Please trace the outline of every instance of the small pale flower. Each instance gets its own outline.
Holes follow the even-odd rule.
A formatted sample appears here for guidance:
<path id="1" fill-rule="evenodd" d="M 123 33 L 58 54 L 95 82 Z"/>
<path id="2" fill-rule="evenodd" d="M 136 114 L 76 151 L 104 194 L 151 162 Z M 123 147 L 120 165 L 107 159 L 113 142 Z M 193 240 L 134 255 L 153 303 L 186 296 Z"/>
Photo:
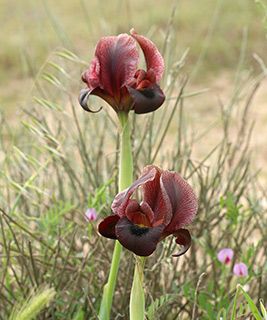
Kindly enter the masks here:
<path id="1" fill-rule="evenodd" d="M 221 250 L 220 250 L 217 256 L 218 260 L 222 263 L 226 263 L 226 264 L 230 262 L 233 258 L 234 254 L 233 250 L 229 248 L 225 248 Z"/>
<path id="2" fill-rule="evenodd" d="M 88 222 L 93 221 L 97 219 L 97 212 L 96 210 L 92 208 L 88 208 L 85 213 L 85 220 Z"/>
<path id="3" fill-rule="evenodd" d="M 244 276 L 248 275 L 248 270 L 246 265 L 244 264 L 246 263 L 242 263 L 242 262 L 238 264 L 235 264 L 233 270 L 233 271 L 236 276 L 241 277 L 239 276 Z"/>

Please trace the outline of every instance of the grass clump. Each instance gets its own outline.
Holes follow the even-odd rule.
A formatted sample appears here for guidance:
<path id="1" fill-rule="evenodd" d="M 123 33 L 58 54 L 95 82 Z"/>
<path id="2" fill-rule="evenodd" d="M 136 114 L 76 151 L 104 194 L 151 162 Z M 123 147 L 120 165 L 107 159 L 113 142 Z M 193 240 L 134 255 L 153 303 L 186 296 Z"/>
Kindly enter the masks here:
<path id="1" fill-rule="evenodd" d="M 46 288 L 41 290 L 40 291 L 40 288 L 38 292 L 32 292 L 32 293 L 21 306 L 15 306 L 11 313 L 10 317 L 7 319 L 12 320 L 30 320 L 35 318 L 41 311 L 46 305 L 48 303 L 53 299 L 56 293 L 54 289 L 52 288 Z"/>

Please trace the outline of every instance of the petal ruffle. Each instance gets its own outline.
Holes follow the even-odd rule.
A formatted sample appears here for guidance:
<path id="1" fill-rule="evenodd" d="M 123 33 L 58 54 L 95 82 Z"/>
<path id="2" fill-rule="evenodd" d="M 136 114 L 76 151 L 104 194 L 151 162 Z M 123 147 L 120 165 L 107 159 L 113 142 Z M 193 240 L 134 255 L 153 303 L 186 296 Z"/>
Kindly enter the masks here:
<path id="1" fill-rule="evenodd" d="M 159 51 L 153 42 L 145 37 L 136 33 L 136 32 L 133 28 L 132 30 L 131 28 L 130 33 L 134 39 L 135 38 L 136 40 L 139 44 L 144 54 L 146 62 L 148 72 L 151 69 L 153 69 L 156 75 L 156 82 L 158 82 L 162 77 L 165 68 L 164 63 L 163 57 L 161 55 Z"/>
<path id="2" fill-rule="evenodd" d="M 173 234 L 176 238 L 176 243 L 184 247 L 177 253 L 171 256 L 176 257 L 177 257 L 182 255 L 187 252 L 191 245 L 191 236 L 188 230 L 184 229 L 179 229 L 181 230 L 178 230 L 174 233 Z"/>
<path id="3" fill-rule="evenodd" d="M 139 114 L 148 113 L 156 110 L 162 105 L 165 100 L 165 96 L 161 89 L 159 85 L 155 84 L 150 88 L 148 89 L 142 89 L 138 90 L 133 88 L 129 86 L 127 86 L 128 91 L 130 95 L 134 101 L 134 109 L 135 113 Z"/>
<path id="4" fill-rule="evenodd" d="M 134 76 L 138 62 L 139 58 L 139 53 L 135 42 L 128 34 L 122 34 L 118 36 L 106 37 L 101 38 L 96 47 L 95 56 L 100 65 L 99 72 L 97 75 L 99 79 L 99 85 L 101 89 L 106 90 L 109 94 L 119 98 L 119 89 L 130 81 Z"/>
<path id="5" fill-rule="evenodd" d="M 103 220 L 102 220 L 98 226 L 98 230 L 101 235 L 108 238 L 113 239 L 117 239 L 115 232 L 115 227 L 120 218 L 116 215 L 112 215 L 107 217 Z"/>
<path id="6" fill-rule="evenodd" d="M 154 252 L 161 237 L 162 232 L 164 228 L 162 224 L 158 226 L 153 228 L 147 228 L 138 226 L 133 224 L 127 217 L 123 217 L 117 222 L 115 229 L 116 234 L 119 241 L 123 246 L 134 253 L 139 256 L 149 256 Z"/>
<path id="7" fill-rule="evenodd" d="M 198 203 L 197 198 L 191 186 L 182 178 L 175 172 L 164 171 L 161 177 L 162 183 L 167 193 L 171 203 L 173 215 L 173 217 L 169 224 L 165 230 L 171 232 L 182 228 L 190 223 L 194 218 L 197 212 L 198 207 Z"/>

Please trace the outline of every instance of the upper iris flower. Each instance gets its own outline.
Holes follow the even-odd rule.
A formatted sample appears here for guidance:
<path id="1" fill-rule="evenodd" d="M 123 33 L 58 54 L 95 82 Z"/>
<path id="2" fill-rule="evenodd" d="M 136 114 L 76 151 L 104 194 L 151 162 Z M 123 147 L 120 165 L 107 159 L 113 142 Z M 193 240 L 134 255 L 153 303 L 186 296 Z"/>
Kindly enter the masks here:
<path id="1" fill-rule="evenodd" d="M 82 81 L 86 83 L 88 87 L 80 91 L 79 100 L 80 104 L 86 111 L 93 112 L 87 105 L 88 99 L 90 95 L 95 95 L 100 97 L 110 104 L 116 112 L 133 110 L 139 114 L 151 112 L 159 108 L 165 100 L 165 96 L 161 89 L 157 83 L 162 77 L 164 70 L 164 61 L 156 46 L 150 40 L 143 36 L 136 33 L 134 29 L 130 30 L 131 37 L 125 33 L 118 36 L 106 37 L 101 38 L 96 47 L 95 52 L 95 57 L 90 64 L 90 69 L 85 71 L 82 75 Z M 135 40 L 138 42 L 144 54 L 147 70 L 140 69 L 136 71 L 139 59 L 139 52 Z"/>
<path id="2" fill-rule="evenodd" d="M 102 221 L 98 227 L 100 234 L 108 238 L 117 239 L 124 247 L 140 256 L 148 256 L 153 253 L 156 248 L 159 241 L 172 234 L 176 239 L 176 243 L 184 247 L 174 256 L 178 256 L 185 253 L 191 245 L 191 237 L 189 231 L 182 228 L 191 222 L 197 213 L 198 203 L 195 193 L 189 184 L 175 172 L 164 170 L 154 165 L 151 165 L 144 168 L 142 176 L 128 188 L 118 194 L 115 198 L 112 204 L 113 215 L 109 216 Z M 143 200 L 140 205 L 136 199 L 131 199 L 132 193 L 140 186 L 142 187 Z"/>

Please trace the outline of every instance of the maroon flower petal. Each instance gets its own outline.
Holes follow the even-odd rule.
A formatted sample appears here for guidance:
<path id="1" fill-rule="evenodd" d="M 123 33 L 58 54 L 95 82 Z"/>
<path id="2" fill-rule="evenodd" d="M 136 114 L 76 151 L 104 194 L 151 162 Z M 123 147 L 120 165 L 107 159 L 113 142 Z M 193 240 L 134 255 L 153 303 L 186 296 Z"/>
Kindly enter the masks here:
<path id="1" fill-rule="evenodd" d="M 173 234 L 176 238 L 176 243 L 184 247 L 176 254 L 172 255 L 173 257 L 177 257 L 182 255 L 187 252 L 191 245 L 191 236 L 188 230 L 184 229 L 179 229 L 181 230 L 178 230 L 174 233 Z"/>
<path id="2" fill-rule="evenodd" d="M 117 194 L 113 202 L 111 207 L 114 213 L 121 217 L 125 216 L 125 210 L 129 203 L 129 200 L 134 191 L 140 186 L 148 182 L 148 181 L 152 181 L 155 177 L 156 173 L 156 169 L 153 169 L 143 175 L 137 180 L 128 188 Z"/>
<path id="3" fill-rule="evenodd" d="M 158 84 L 154 84 L 151 88 L 147 89 L 141 89 L 137 90 L 128 86 L 127 87 L 128 91 L 130 95 L 134 101 L 134 109 L 135 113 L 139 114 L 148 113 L 154 111 L 160 107 L 163 103 L 165 99 L 165 96 Z"/>
<path id="4" fill-rule="evenodd" d="M 115 232 L 115 227 L 120 218 L 116 215 L 112 215 L 107 217 L 103 220 L 102 220 L 98 226 L 98 230 L 101 235 L 105 237 L 113 239 L 117 239 Z"/>
<path id="5" fill-rule="evenodd" d="M 144 54 L 146 62 L 148 72 L 152 68 L 156 74 L 156 82 L 158 82 L 162 77 L 164 70 L 164 62 L 163 58 L 157 48 L 152 41 L 141 35 L 138 35 L 134 29 L 130 29 L 130 33 L 136 40 L 139 44 Z"/>
<path id="6" fill-rule="evenodd" d="M 117 222 L 115 229 L 116 234 L 119 241 L 125 248 L 140 256 L 148 256 L 154 252 L 161 237 L 162 232 L 164 228 L 163 224 L 153 228 L 141 227 L 133 224 L 127 217 L 123 217 Z"/>
<path id="7" fill-rule="evenodd" d="M 189 184 L 175 172 L 164 171 L 161 177 L 162 183 L 167 193 L 171 203 L 173 215 L 173 217 L 171 221 L 165 230 L 171 232 L 180 229 L 185 226 L 189 224 L 194 218 L 197 212 L 198 207 L 198 203 L 197 198 L 193 190 Z"/>
<path id="8" fill-rule="evenodd" d="M 101 38 L 97 45 L 95 52 L 95 56 L 99 63 L 99 72 L 97 75 L 99 78 L 100 88 L 106 91 L 110 94 L 118 98 L 119 93 L 119 89 L 130 81 L 134 76 L 138 62 L 139 58 L 139 53 L 135 42 L 128 34 L 122 34 L 116 37 L 105 37 Z"/>
<path id="9" fill-rule="evenodd" d="M 154 217 L 152 225 L 163 224 L 165 226 L 171 221 L 172 217 L 172 207 L 167 193 L 165 189 L 162 185 L 160 181 L 163 170 L 155 165 L 149 165 L 144 168 L 142 174 L 144 174 L 152 170 L 156 170 L 156 174 L 154 179 L 145 183 L 142 188 L 143 190 L 143 201 L 147 203 L 150 206 L 154 213 Z"/>
<path id="10" fill-rule="evenodd" d="M 94 111 L 88 108 L 88 100 L 90 95 L 95 95 L 101 98 L 111 105 L 116 112 L 117 108 L 114 100 L 112 96 L 109 95 L 109 94 L 98 87 L 93 89 L 85 88 L 80 91 L 79 98 L 79 102 L 83 109 L 89 112 L 95 113 L 100 111 L 103 108 L 101 107 L 96 111 Z"/>

